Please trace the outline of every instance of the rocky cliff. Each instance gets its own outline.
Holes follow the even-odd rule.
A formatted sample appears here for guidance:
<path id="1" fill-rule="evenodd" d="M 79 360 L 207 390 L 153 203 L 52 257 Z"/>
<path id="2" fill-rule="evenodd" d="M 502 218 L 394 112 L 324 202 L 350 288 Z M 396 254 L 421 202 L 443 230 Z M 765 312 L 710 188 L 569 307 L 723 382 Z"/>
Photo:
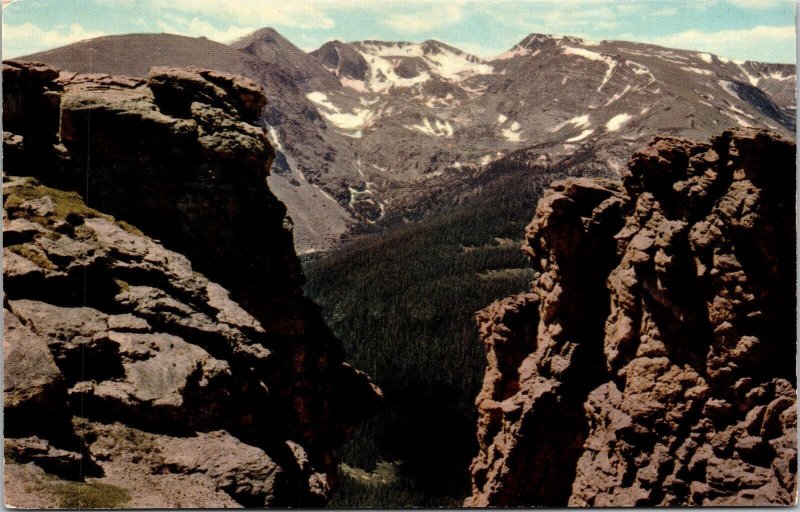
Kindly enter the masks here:
<path id="1" fill-rule="evenodd" d="M 274 153 L 257 121 L 266 102 L 261 89 L 243 77 L 199 69 L 154 68 L 146 79 L 66 73 L 33 63 L 5 62 L 3 70 L 4 181 L 3 188 L 6 503 L 18 506 L 124 506 L 139 507 L 318 506 L 325 502 L 337 480 L 333 451 L 372 410 L 380 394 L 365 375 L 346 364 L 341 346 L 323 323 L 317 306 L 302 295 L 302 272 L 292 245 L 291 220 L 265 184 Z"/>
<path id="2" fill-rule="evenodd" d="M 498 301 L 476 315 L 489 360 L 482 389 L 477 399 L 479 452 L 472 465 L 473 492 L 466 506 L 786 505 L 796 502 L 796 402 L 795 143 L 765 131 L 741 129 L 724 132 L 707 143 L 656 137 L 648 147 L 631 158 L 621 183 L 572 178 L 554 183 L 539 204 L 534 219 L 527 228 L 524 249 L 537 273 L 530 292 Z"/>

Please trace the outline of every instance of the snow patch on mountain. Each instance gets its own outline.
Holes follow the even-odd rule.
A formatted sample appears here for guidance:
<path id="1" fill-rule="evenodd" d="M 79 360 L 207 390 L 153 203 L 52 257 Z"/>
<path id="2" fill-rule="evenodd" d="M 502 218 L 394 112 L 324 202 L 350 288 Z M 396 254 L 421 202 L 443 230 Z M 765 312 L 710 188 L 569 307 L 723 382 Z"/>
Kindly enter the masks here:
<path id="1" fill-rule="evenodd" d="M 390 42 L 366 41 L 359 44 L 363 51 L 373 56 L 386 57 L 421 57 L 423 53 L 421 46 L 418 44 L 402 42 Z"/>
<path id="2" fill-rule="evenodd" d="M 541 53 L 541 49 L 537 49 L 531 53 L 531 50 L 527 48 L 516 46 L 510 50 L 503 53 L 495 58 L 495 60 L 506 60 L 511 59 L 516 57 L 529 55 L 532 57 L 534 57 Z"/>
<path id="3" fill-rule="evenodd" d="M 426 117 L 422 120 L 422 124 L 404 125 L 404 127 L 410 130 L 416 130 L 431 136 L 442 137 L 452 137 L 454 132 L 452 125 L 447 120 L 434 119 L 433 123 Z"/>
<path id="4" fill-rule="evenodd" d="M 349 112 L 342 112 L 340 108 L 333 104 L 325 93 L 314 91 L 306 95 L 307 98 L 318 106 L 317 110 L 325 119 L 329 121 L 336 127 L 345 131 L 338 133 L 359 139 L 362 135 L 361 130 L 368 125 L 374 114 L 371 110 L 354 108 Z"/>
<path id="5" fill-rule="evenodd" d="M 737 99 L 741 99 L 733 86 L 732 82 L 725 80 L 719 80 L 718 82 L 721 88 L 726 92 Z"/>
<path id="6" fill-rule="evenodd" d="M 699 52 L 697 53 L 698 57 L 700 58 L 705 62 L 710 64 L 713 60 L 711 55 L 707 53 Z"/>
<path id="7" fill-rule="evenodd" d="M 619 93 L 615 93 L 604 105 L 604 107 L 610 105 L 619 99 L 627 93 L 631 89 L 631 85 L 626 85 L 624 89 L 620 92 Z"/>
<path id="8" fill-rule="evenodd" d="M 567 55 L 576 55 L 585 58 L 585 59 L 599 61 L 607 63 L 610 66 L 613 61 L 614 60 L 609 57 L 601 54 L 587 49 L 574 47 L 563 45 L 563 53 Z"/>
<path id="9" fill-rule="evenodd" d="M 339 76 L 339 80 L 342 86 L 350 88 L 363 93 L 368 92 L 368 88 L 364 81 L 354 79 L 344 76 Z"/>
<path id="10" fill-rule="evenodd" d="M 275 150 L 279 152 L 286 152 L 280 142 L 277 131 L 273 126 L 268 126 L 268 139 L 271 145 L 273 145 Z"/>
<path id="11" fill-rule="evenodd" d="M 599 93 L 603 87 L 610 79 L 617 64 L 617 62 L 614 58 L 590 50 L 564 45 L 562 45 L 563 53 L 567 55 L 574 55 L 582 57 L 589 60 L 604 62 L 608 67 L 606 72 L 600 85 L 597 89 Z"/>
<path id="12" fill-rule="evenodd" d="M 502 125 L 504 123 L 508 120 L 508 117 L 506 115 L 502 114 L 500 114 L 497 119 L 497 123 Z"/>
<path id="13" fill-rule="evenodd" d="M 519 142 L 523 141 L 521 134 L 521 128 L 520 124 L 515 120 L 508 128 L 504 128 L 501 133 L 506 140 L 513 142 Z"/>
<path id="14" fill-rule="evenodd" d="M 627 113 L 621 113 L 611 118 L 606 124 L 606 131 L 618 131 L 622 125 L 629 121 L 633 116 Z"/>
<path id="15" fill-rule="evenodd" d="M 587 129 L 585 130 L 584 130 L 579 134 L 575 136 L 565 140 L 565 142 L 577 142 L 583 140 L 593 133 L 595 131 L 592 129 Z"/>
<path id="16" fill-rule="evenodd" d="M 438 76 L 446 80 L 456 82 L 472 76 L 490 74 L 494 73 L 494 68 L 474 55 L 468 54 L 433 41 L 420 44 L 414 43 L 388 43 L 373 41 L 356 43 L 359 52 L 370 65 L 371 77 L 368 85 L 370 90 L 383 92 L 392 87 L 409 87 L 428 80 L 433 76 Z M 407 58 L 418 58 L 429 69 L 412 78 L 401 78 L 396 72 L 397 67 Z"/>
<path id="17" fill-rule="evenodd" d="M 558 131 L 564 127 L 569 124 L 573 125 L 576 128 L 585 128 L 590 126 L 591 124 L 589 120 L 589 114 L 585 114 L 578 116 L 574 117 L 563 122 L 558 125 L 550 130 L 551 133 Z"/>
<path id="18" fill-rule="evenodd" d="M 328 100 L 327 94 L 318 91 L 314 91 L 307 94 L 305 97 L 314 103 L 328 110 L 333 111 L 340 112 L 339 108 L 332 103 Z"/>
<path id="19" fill-rule="evenodd" d="M 489 153 L 480 158 L 480 166 L 484 167 L 504 156 L 504 153 L 499 151 L 494 153 Z"/>
<path id="20" fill-rule="evenodd" d="M 650 57 L 654 56 L 650 53 L 644 52 L 642 51 L 629 48 L 620 48 L 619 51 L 625 53 L 638 56 Z"/>
<path id="21" fill-rule="evenodd" d="M 780 81 L 790 80 L 791 79 L 795 79 L 795 75 L 784 75 L 778 71 L 776 71 L 768 75 L 761 75 L 767 78 L 768 78 Z"/>
<path id="22" fill-rule="evenodd" d="M 685 71 L 691 72 L 702 75 L 706 75 L 710 76 L 714 74 L 712 71 L 695 67 L 687 66 L 682 66 L 679 68 Z"/>
<path id="23" fill-rule="evenodd" d="M 625 63 L 626 66 L 631 67 L 634 74 L 639 75 L 649 74 L 650 72 L 648 67 L 637 62 L 629 60 L 626 60 Z"/>
<path id="24" fill-rule="evenodd" d="M 746 127 L 752 127 L 752 124 L 745 119 L 739 115 L 723 110 L 720 110 L 720 112 L 730 118 L 735 120 L 739 126 Z"/>
<path id="25" fill-rule="evenodd" d="M 742 115 L 751 119 L 755 118 L 750 114 L 744 111 L 732 104 L 729 104 L 728 107 L 732 111 Z"/>
<path id="26" fill-rule="evenodd" d="M 472 88 L 462 85 L 459 87 L 469 95 L 470 99 L 474 99 L 482 95 L 486 92 L 487 88 L 485 85 L 480 86 Z"/>
<path id="27" fill-rule="evenodd" d="M 459 54 L 447 51 L 441 53 L 425 55 L 424 59 L 433 65 L 433 71 L 444 78 L 456 81 L 472 76 L 490 74 L 494 72 L 494 68 L 490 65 L 478 61 L 473 57 L 466 54 Z"/>
<path id="28" fill-rule="evenodd" d="M 759 77 L 756 77 L 750 74 L 743 66 L 744 63 L 735 61 L 736 64 L 748 80 L 752 86 L 758 86 L 759 81 Z"/>

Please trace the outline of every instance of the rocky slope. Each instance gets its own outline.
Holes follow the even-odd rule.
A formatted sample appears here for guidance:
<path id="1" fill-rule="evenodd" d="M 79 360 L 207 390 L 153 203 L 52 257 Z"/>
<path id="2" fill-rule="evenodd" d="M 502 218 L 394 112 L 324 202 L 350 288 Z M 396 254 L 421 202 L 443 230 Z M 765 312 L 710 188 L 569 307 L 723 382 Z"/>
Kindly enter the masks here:
<path id="1" fill-rule="evenodd" d="M 170 34 L 133 34 L 109 36 L 88 40 L 23 58 L 27 60 L 43 62 L 60 69 L 83 73 L 101 73 L 146 78 L 152 66 L 191 66 L 228 72 L 248 77 L 264 88 L 269 102 L 261 116 L 261 123 L 281 127 L 281 133 L 291 133 L 290 140 L 303 151 L 287 152 L 274 127 L 267 133 L 276 155 L 272 174 L 268 178 L 270 188 L 281 202 L 288 205 L 295 225 L 295 244 L 299 251 L 327 247 L 341 236 L 354 220 L 351 214 L 318 186 L 306 180 L 306 175 L 324 174 L 335 149 L 320 133 L 322 121 L 313 103 L 304 96 L 315 88 L 337 87 L 338 83 L 324 68 L 273 30 L 265 28 L 242 40 L 233 47 L 201 38 L 193 38 Z"/>
<path id="2" fill-rule="evenodd" d="M 482 390 L 477 398 L 479 452 L 472 465 L 473 492 L 466 506 L 788 505 L 795 502 L 797 462 L 795 346 L 795 143 L 766 131 L 739 129 L 722 133 L 707 143 L 660 137 L 632 157 L 619 182 L 578 178 L 555 182 L 543 198 L 527 231 L 525 249 L 537 274 L 531 292 L 502 299 L 476 316 L 489 359 Z"/>
<path id="3" fill-rule="evenodd" d="M 346 364 L 341 346 L 323 323 L 318 307 L 301 294 L 302 277 L 285 208 L 265 184 L 274 153 L 263 129 L 255 125 L 266 103 L 259 86 L 240 76 L 194 68 L 153 68 L 146 79 L 65 73 L 40 64 L 9 62 L 4 63 L 4 175 L 3 194 L 6 501 L 16 506 L 85 506 L 122 505 L 137 507 L 320 506 L 328 498 L 337 480 L 333 451 L 372 410 L 380 394 L 365 375 Z M 114 503 L 91 501 L 92 496 L 118 496 Z"/>
<path id="4" fill-rule="evenodd" d="M 619 171 L 634 150 L 657 133 L 704 139 L 730 126 L 769 127 L 790 136 L 794 131 L 794 67 L 735 61 L 708 54 L 621 41 L 592 42 L 576 38 L 531 34 L 508 52 L 486 61 L 434 40 L 418 44 L 374 41 L 328 44 L 311 54 L 340 79 L 343 88 L 319 89 L 307 95 L 326 122 L 339 136 L 337 161 L 351 168 L 354 161 L 362 184 L 350 181 L 349 205 L 368 221 L 417 209 L 417 205 L 444 201 L 441 196 L 432 201 L 430 190 L 460 188 L 461 184 L 475 183 L 482 174 L 492 174 L 492 163 L 524 151 L 528 167 L 535 169 L 561 162 L 587 150 L 591 156 L 582 166 Z M 344 152 L 351 145 L 353 156 Z"/>
<path id="5" fill-rule="evenodd" d="M 352 226 L 367 227 L 417 218 L 432 208 L 462 201 L 461 190 L 469 193 L 494 176 L 496 162 L 522 164 L 533 171 L 566 162 L 580 171 L 617 173 L 633 151 L 654 135 L 663 134 L 704 139 L 732 125 L 771 128 L 787 135 L 794 135 L 795 66 L 734 61 L 710 54 L 621 41 L 592 42 L 576 38 L 531 34 L 501 56 L 486 61 L 441 42 L 332 41 L 307 54 L 272 29 L 262 29 L 228 46 L 204 40 L 163 34 L 112 36 L 86 41 L 31 57 L 68 70 L 145 75 L 151 65 L 194 65 L 244 74 L 266 87 L 271 104 L 263 117 L 278 153 L 271 185 L 297 224 L 298 250 L 326 249 Z"/>

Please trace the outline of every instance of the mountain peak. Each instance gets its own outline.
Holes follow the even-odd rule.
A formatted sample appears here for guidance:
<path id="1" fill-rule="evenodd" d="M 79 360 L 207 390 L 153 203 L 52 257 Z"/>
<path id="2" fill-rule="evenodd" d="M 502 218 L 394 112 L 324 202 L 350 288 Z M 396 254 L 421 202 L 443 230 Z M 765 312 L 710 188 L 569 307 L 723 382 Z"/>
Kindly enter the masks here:
<path id="1" fill-rule="evenodd" d="M 304 84 L 310 88 L 325 87 L 335 87 L 337 80 L 310 55 L 292 43 L 272 27 L 265 27 L 239 39 L 231 44 L 231 47 L 253 56 L 266 63 L 274 65 L 285 72 L 288 77 L 297 84 Z"/>
<path id="2" fill-rule="evenodd" d="M 531 33 L 509 50 L 495 58 L 498 60 L 504 60 L 524 55 L 535 54 L 545 48 L 551 48 L 565 45 L 563 44 L 584 46 L 589 45 L 594 46 L 599 43 L 572 36 L 562 36 L 549 34 Z"/>
<path id="3" fill-rule="evenodd" d="M 270 43 L 276 43 L 294 46 L 291 42 L 283 36 L 275 29 L 271 27 L 264 27 L 240 38 L 231 43 L 232 46 L 240 49 L 259 41 Z"/>
<path id="4" fill-rule="evenodd" d="M 531 33 L 519 43 L 516 47 L 531 49 L 534 49 L 544 45 L 558 44 L 563 42 L 580 45 L 588 43 L 590 41 L 574 36 L 562 36 L 550 34 Z"/>
<path id="5" fill-rule="evenodd" d="M 459 55 L 466 53 L 459 49 L 437 40 L 433 39 L 429 39 L 420 44 L 420 46 L 425 53 L 438 53 L 447 52 Z"/>

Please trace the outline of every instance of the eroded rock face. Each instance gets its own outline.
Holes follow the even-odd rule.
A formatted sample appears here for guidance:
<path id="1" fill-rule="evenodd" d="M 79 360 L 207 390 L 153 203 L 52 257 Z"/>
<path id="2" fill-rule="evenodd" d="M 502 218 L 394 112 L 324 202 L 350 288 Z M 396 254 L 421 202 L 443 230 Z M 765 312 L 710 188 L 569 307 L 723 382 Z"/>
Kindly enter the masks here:
<path id="1" fill-rule="evenodd" d="M 572 179 L 554 183 L 539 204 L 535 218 L 527 229 L 525 250 L 539 274 L 530 292 L 494 303 L 476 316 L 487 348 L 488 364 L 482 392 L 478 395 L 480 452 L 472 463 L 473 493 L 466 506 L 510 506 L 761 505 L 794 503 L 796 487 L 795 274 L 795 144 L 765 131 L 740 129 L 726 132 L 706 143 L 659 137 L 631 159 L 621 185 L 598 180 Z"/>
<path id="2" fill-rule="evenodd" d="M 137 474 L 130 482 L 164 489 L 159 502 L 132 488 L 133 506 L 153 507 L 190 506 L 168 496 L 180 495 L 194 506 L 322 505 L 337 482 L 333 451 L 373 409 L 379 394 L 366 376 L 344 363 L 341 345 L 324 325 L 316 305 L 303 297 L 301 267 L 292 247 L 290 219 L 265 184 L 273 153 L 261 128 L 253 124 L 266 103 L 260 89 L 242 77 L 206 70 L 154 68 L 147 81 L 122 77 L 62 74 L 40 65 L 4 63 L 4 134 L 4 274 L 6 431 L 15 461 L 62 467 L 61 476 L 84 478 L 89 471 L 70 472 L 70 461 L 81 460 L 98 468 L 91 476 L 125 485 L 123 474 Z M 146 454 L 133 441 L 123 449 L 108 436 L 134 437 L 148 447 Z M 39 125 L 28 122 L 26 108 L 35 109 L 44 117 Z M 168 490 L 187 485 L 185 494 Z"/>

